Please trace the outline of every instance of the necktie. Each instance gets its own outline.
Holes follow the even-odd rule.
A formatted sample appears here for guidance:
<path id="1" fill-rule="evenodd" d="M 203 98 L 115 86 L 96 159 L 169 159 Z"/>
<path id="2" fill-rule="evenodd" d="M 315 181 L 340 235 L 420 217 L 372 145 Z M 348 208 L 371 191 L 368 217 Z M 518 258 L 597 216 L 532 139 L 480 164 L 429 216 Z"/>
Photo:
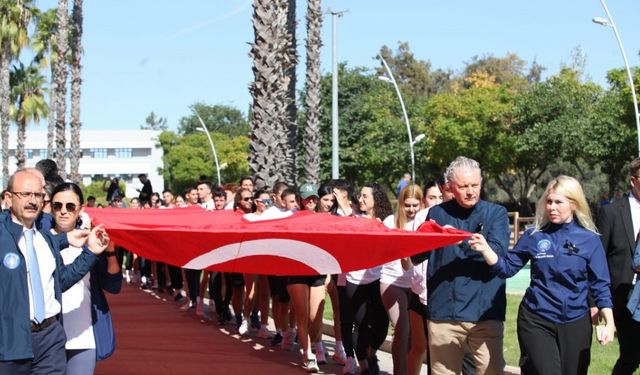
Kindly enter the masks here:
<path id="1" fill-rule="evenodd" d="M 32 300 L 34 311 L 34 319 L 36 323 L 40 323 L 44 321 L 45 317 L 44 294 L 37 257 L 33 242 L 33 237 L 34 235 L 33 230 L 28 230 L 24 232 L 24 235 L 27 253 L 27 259 L 29 267 L 29 277 L 32 289 Z"/>

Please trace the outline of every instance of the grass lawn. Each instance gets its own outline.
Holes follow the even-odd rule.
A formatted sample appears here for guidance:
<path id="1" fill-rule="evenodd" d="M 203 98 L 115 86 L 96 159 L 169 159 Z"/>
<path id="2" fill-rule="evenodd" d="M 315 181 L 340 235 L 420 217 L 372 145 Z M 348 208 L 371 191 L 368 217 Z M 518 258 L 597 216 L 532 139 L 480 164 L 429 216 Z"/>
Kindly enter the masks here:
<path id="1" fill-rule="evenodd" d="M 507 308 L 504 335 L 504 353 L 506 364 L 517 367 L 520 353 L 519 349 L 516 329 L 517 313 L 522 296 L 509 294 L 507 296 Z M 605 346 L 600 345 L 595 339 L 595 333 L 591 353 L 591 363 L 589 369 L 589 375 L 601 375 L 610 374 L 613 366 L 618 356 L 618 345 L 617 340 Z M 324 318 L 332 321 L 332 314 L 331 303 L 327 295 L 325 306 Z M 636 371 L 636 375 L 640 373 L 640 371 Z"/>

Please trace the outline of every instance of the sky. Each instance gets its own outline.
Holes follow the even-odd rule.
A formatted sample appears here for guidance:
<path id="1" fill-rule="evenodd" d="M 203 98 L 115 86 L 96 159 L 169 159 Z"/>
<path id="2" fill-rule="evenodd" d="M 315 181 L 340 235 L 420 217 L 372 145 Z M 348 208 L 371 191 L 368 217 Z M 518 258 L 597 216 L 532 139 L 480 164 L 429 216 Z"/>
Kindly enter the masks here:
<path id="1" fill-rule="evenodd" d="M 111 1 L 84 1 L 83 68 L 81 116 L 84 129 L 138 129 L 150 111 L 167 118 L 170 129 L 176 129 L 180 118 L 190 115 L 189 106 L 197 102 L 231 105 L 247 113 L 251 101 L 248 86 L 253 77 L 249 52 L 253 37 L 251 0 L 109 0 Z M 347 11 L 336 23 L 337 59 L 350 67 L 363 66 L 372 69 L 380 64 L 374 58 L 384 44 L 395 50 L 399 42 L 408 42 L 416 58 L 431 61 L 432 67 L 460 72 L 473 56 L 493 55 L 499 57 L 513 52 L 529 63 L 535 60 L 548 69 L 543 77 L 557 73 L 562 64 L 570 63 L 573 50 L 578 46 L 586 56 L 586 74 L 597 83 L 606 86 L 606 71 L 625 66 L 612 29 L 595 24 L 590 19 L 607 16 L 599 0 L 403 0 L 392 1 L 365 0 L 323 0 L 322 10 Z M 640 36 L 640 2 L 636 0 L 609 0 L 607 4 L 622 39 L 631 66 L 639 66 Z M 306 1 L 297 1 L 298 68 L 298 85 L 303 86 L 306 31 L 305 21 Z M 332 72 L 331 16 L 327 14 L 324 19 L 322 33 L 321 69 L 323 74 Z M 35 3 L 42 9 L 53 7 L 58 1 L 42 0 Z"/>

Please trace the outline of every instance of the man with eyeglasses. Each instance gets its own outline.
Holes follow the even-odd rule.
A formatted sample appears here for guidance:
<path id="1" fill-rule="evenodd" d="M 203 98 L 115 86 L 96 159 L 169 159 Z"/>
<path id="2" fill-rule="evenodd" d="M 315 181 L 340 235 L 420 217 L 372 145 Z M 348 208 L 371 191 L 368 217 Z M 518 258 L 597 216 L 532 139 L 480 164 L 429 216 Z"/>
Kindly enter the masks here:
<path id="1" fill-rule="evenodd" d="M 619 345 L 619 356 L 611 374 L 633 374 L 640 365 L 640 323 L 632 319 L 632 315 L 626 307 L 629 294 L 637 280 L 637 275 L 632 268 L 632 257 L 640 235 L 640 158 L 636 158 L 629 164 L 629 180 L 631 187 L 631 192 L 626 196 L 601 207 L 596 222 L 606 254 L 611 278 L 611 289 L 613 304 L 613 312 Z M 593 320 L 597 320 L 597 316 L 593 315 Z"/>
<path id="2" fill-rule="evenodd" d="M 11 200 L 10 212 L 0 213 L 0 295 L 3 301 L 0 305 L 0 374 L 64 374 L 66 366 L 65 335 L 60 320 L 62 292 L 71 287 L 89 271 L 109 243 L 108 235 L 100 225 L 89 232 L 74 231 L 68 234 L 55 236 L 48 230 L 38 230 L 35 224 L 45 197 L 43 176 L 29 170 L 20 169 L 11 176 L 4 197 Z M 65 267 L 60 257 L 59 250 L 70 245 L 82 247 L 86 241 L 88 248 L 71 264 Z"/>

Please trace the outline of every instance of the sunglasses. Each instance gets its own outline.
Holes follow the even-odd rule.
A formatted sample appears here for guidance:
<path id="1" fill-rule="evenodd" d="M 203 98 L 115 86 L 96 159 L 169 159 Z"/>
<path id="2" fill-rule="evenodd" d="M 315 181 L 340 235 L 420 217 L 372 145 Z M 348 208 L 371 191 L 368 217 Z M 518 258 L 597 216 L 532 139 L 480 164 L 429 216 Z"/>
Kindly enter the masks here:
<path id="1" fill-rule="evenodd" d="M 267 205 L 271 205 L 273 204 L 273 200 L 271 199 L 257 199 L 256 201 L 263 204 Z"/>
<path id="2" fill-rule="evenodd" d="M 77 207 L 79 206 L 74 203 L 70 202 L 68 202 L 64 204 L 61 202 L 53 202 L 52 205 L 52 209 L 55 211 L 61 211 L 64 205 L 64 206 L 68 212 L 72 212 L 76 211 Z"/>
<path id="3" fill-rule="evenodd" d="M 252 197 L 244 197 L 243 196 L 242 201 L 246 202 L 250 202 L 252 199 Z"/>

